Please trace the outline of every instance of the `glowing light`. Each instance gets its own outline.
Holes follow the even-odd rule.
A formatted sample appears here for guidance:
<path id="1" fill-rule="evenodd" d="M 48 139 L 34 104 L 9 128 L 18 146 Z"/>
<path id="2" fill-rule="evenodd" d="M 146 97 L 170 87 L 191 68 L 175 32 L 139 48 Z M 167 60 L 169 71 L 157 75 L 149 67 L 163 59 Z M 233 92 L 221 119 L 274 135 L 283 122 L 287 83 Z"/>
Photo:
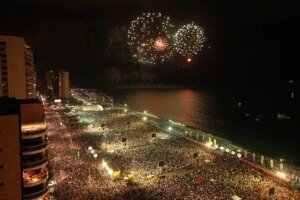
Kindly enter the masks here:
<path id="1" fill-rule="evenodd" d="M 231 154 L 234 155 L 235 155 L 235 151 L 232 151 Z"/>
<path id="2" fill-rule="evenodd" d="M 189 62 L 191 61 L 190 57 L 196 55 L 201 51 L 204 46 L 204 43 L 206 39 L 204 35 L 204 29 L 200 27 L 193 22 L 193 23 L 184 25 L 179 29 L 177 31 L 174 35 L 174 47 L 176 52 L 183 56 L 187 56 L 189 57 L 187 61 Z"/>
<path id="3" fill-rule="evenodd" d="M 157 63 L 162 63 L 169 59 L 173 54 L 173 49 L 171 43 L 171 35 L 169 31 L 172 30 L 172 26 L 170 23 L 170 18 L 165 16 L 160 13 L 144 13 L 132 21 L 131 22 L 128 32 L 128 39 L 127 44 L 129 45 L 133 58 L 139 62 L 143 64 L 153 65 Z"/>
<path id="4" fill-rule="evenodd" d="M 94 158 L 96 159 L 98 156 L 99 155 L 95 153 L 94 155 L 93 153 Z"/>
<path id="5" fill-rule="evenodd" d="M 127 112 L 129 110 L 125 109 L 124 108 L 124 112 Z"/>
<path id="6" fill-rule="evenodd" d="M 223 145 L 222 147 L 221 145 L 220 150 L 222 150 L 223 152 L 224 148 Z"/>
<path id="7" fill-rule="evenodd" d="M 104 161 L 102 161 L 102 167 L 105 168 L 107 167 L 107 163 Z"/>
<path id="8" fill-rule="evenodd" d="M 90 151 L 93 149 L 90 145 L 88 148 L 89 152 Z"/>
<path id="9" fill-rule="evenodd" d="M 111 175 L 113 174 L 113 170 L 109 168 L 108 169 L 108 174 Z"/>
<path id="10" fill-rule="evenodd" d="M 157 37 L 154 41 L 153 47 L 158 51 L 163 51 L 167 48 L 168 44 L 167 40 L 163 37 L 159 36 L 160 37 Z"/>
<path id="11" fill-rule="evenodd" d="M 144 111 L 144 114 L 148 114 L 147 111 Z"/>
<path id="12" fill-rule="evenodd" d="M 90 151 L 92 155 L 93 153 L 94 155 L 95 151 L 93 149 Z"/>
<path id="13" fill-rule="evenodd" d="M 228 153 L 230 150 L 227 148 L 225 151 Z"/>
<path id="14" fill-rule="evenodd" d="M 208 147 L 211 147 L 212 146 L 212 142 L 210 141 L 206 143 L 207 148 Z"/>
<path id="15" fill-rule="evenodd" d="M 192 60 L 193 59 L 189 58 L 188 57 L 187 62 L 191 62 Z"/>
<path id="16" fill-rule="evenodd" d="M 147 117 L 143 117 L 143 120 L 146 121 L 147 121 Z"/>
<path id="17" fill-rule="evenodd" d="M 168 130 L 171 131 L 172 129 L 171 125 L 170 127 L 169 125 Z"/>
<path id="18" fill-rule="evenodd" d="M 241 158 L 241 153 L 238 153 L 237 156 L 239 158 Z"/>
<path id="19" fill-rule="evenodd" d="M 286 178 L 286 174 L 283 172 L 278 171 L 276 174 L 281 178 Z"/>

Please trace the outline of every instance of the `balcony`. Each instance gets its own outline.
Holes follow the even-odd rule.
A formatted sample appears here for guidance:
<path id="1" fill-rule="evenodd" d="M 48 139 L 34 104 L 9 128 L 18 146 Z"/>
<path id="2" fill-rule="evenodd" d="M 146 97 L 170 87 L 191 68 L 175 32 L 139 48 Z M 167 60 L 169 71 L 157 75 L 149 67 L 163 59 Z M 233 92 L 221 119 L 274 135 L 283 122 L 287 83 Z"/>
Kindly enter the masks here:
<path id="1" fill-rule="evenodd" d="M 24 187 L 32 187 L 38 185 L 47 181 L 48 177 L 48 172 L 46 168 L 47 167 L 42 167 L 44 168 L 40 168 L 35 170 L 25 171 L 23 171 L 23 183 Z"/>
<path id="2" fill-rule="evenodd" d="M 45 134 L 46 126 L 44 122 L 39 122 L 41 123 L 34 123 L 30 124 L 22 125 L 21 129 L 22 131 L 22 139 L 27 139 L 41 137 Z"/>
<path id="3" fill-rule="evenodd" d="M 48 164 L 48 159 L 47 155 L 41 158 L 38 158 L 38 155 L 36 159 L 27 159 L 23 157 L 22 163 L 23 169 L 28 170 L 33 170 L 44 167 L 45 166 Z"/>
<path id="4" fill-rule="evenodd" d="M 48 188 L 45 184 L 41 184 L 41 185 L 36 186 L 33 188 L 25 188 L 24 191 L 23 199 L 26 200 L 36 200 L 44 198 L 47 194 L 48 192 Z"/>
<path id="5" fill-rule="evenodd" d="M 32 146 L 26 145 L 27 146 L 22 146 L 22 155 L 29 155 L 43 152 L 43 151 L 47 150 L 48 146 L 47 142 L 43 142 L 43 143 L 35 145 L 30 145 Z"/>

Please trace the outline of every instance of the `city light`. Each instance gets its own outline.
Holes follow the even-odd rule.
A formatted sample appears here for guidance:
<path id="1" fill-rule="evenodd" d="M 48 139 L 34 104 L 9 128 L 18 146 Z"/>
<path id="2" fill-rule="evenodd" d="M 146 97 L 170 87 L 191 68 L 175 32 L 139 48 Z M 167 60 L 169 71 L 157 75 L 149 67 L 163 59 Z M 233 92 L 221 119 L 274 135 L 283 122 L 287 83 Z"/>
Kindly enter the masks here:
<path id="1" fill-rule="evenodd" d="M 88 148 L 89 152 L 90 151 L 93 149 L 90 145 Z"/>
<path id="2" fill-rule="evenodd" d="M 107 163 L 104 161 L 102 161 L 102 167 L 105 168 L 107 167 Z"/>
<path id="3" fill-rule="evenodd" d="M 113 170 L 109 168 L 107 170 L 109 175 L 112 175 L 113 174 Z"/>
<path id="4" fill-rule="evenodd" d="M 143 120 L 146 121 L 147 121 L 147 117 L 143 117 Z"/>
<path id="5" fill-rule="evenodd" d="M 286 179 L 286 174 L 284 172 L 278 171 L 276 172 L 278 173 L 276 173 L 279 177 L 284 179 L 285 177 Z"/>
<path id="6" fill-rule="evenodd" d="M 206 143 L 207 148 L 208 147 L 212 147 L 212 142 L 210 141 Z"/>
<path id="7" fill-rule="evenodd" d="M 171 131 L 172 129 L 172 127 L 170 125 L 168 128 L 168 131 Z"/>

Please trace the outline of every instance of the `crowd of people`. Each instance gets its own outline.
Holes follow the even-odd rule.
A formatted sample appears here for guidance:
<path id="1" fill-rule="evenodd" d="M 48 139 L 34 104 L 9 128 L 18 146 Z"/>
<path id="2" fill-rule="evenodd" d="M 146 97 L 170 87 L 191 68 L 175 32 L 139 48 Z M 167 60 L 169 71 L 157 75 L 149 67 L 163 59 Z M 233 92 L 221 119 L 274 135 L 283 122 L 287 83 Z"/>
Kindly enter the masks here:
<path id="1" fill-rule="evenodd" d="M 56 106 L 45 106 L 49 141 L 50 179 L 55 180 L 50 196 L 54 199 L 209 199 L 230 199 L 235 195 L 243 199 L 267 199 L 271 188 L 275 188 L 274 199 L 300 199 L 299 192 L 271 179 L 244 165 L 237 157 L 230 154 L 216 152 L 202 146 L 197 146 L 187 141 L 181 136 L 171 131 L 165 131 L 156 127 L 158 121 L 145 120 L 141 114 L 130 110 L 125 112 L 121 109 L 112 109 L 101 112 L 78 112 L 77 120 L 70 120 L 71 116 L 67 115 L 72 109 L 72 104 L 67 107 L 63 106 L 58 110 Z M 102 160 L 106 160 L 113 169 L 121 172 L 121 176 L 117 179 L 112 180 L 112 176 L 108 174 L 102 166 Z M 93 122 L 93 126 L 105 127 L 107 131 L 84 132 L 89 124 L 79 119 L 90 119 L 89 122 Z M 124 174 L 131 174 L 133 178 L 129 179 Z M 93 152 L 87 149 L 93 147 Z M 84 95 L 87 99 L 88 102 L 88 95 Z"/>

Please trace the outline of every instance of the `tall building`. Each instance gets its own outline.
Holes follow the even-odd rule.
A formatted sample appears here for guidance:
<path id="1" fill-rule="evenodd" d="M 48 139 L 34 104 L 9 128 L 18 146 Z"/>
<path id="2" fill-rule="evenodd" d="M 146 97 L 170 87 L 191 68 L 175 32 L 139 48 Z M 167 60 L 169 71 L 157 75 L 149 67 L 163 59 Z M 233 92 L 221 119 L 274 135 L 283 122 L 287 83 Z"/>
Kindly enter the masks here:
<path id="1" fill-rule="evenodd" d="M 22 195 L 22 175 L 21 160 L 20 137 L 20 128 L 19 111 L 19 107 L 16 101 L 11 99 L 0 99 L 0 161 L 0 199 L 21 199 Z"/>
<path id="2" fill-rule="evenodd" d="M 48 177 L 48 171 L 47 167 L 48 161 L 47 151 L 46 128 L 44 112 L 42 103 L 34 99 L 18 100 L 11 98 L 0 98 L 0 109 L 1 113 L 0 120 L 0 200 L 21 199 L 43 199 L 48 193 L 47 181 Z"/>
<path id="3" fill-rule="evenodd" d="M 0 35 L 0 96 L 7 97 L 14 97 L 20 99 L 32 98 L 36 97 L 36 75 L 33 56 L 30 45 L 26 43 L 22 37 L 8 36 Z"/>
<path id="4" fill-rule="evenodd" d="M 65 70 L 50 70 L 46 72 L 46 81 L 47 93 L 50 97 L 55 98 L 60 98 L 62 99 L 69 98 L 70 94 L 70 88 L 69 71 Z"/>

